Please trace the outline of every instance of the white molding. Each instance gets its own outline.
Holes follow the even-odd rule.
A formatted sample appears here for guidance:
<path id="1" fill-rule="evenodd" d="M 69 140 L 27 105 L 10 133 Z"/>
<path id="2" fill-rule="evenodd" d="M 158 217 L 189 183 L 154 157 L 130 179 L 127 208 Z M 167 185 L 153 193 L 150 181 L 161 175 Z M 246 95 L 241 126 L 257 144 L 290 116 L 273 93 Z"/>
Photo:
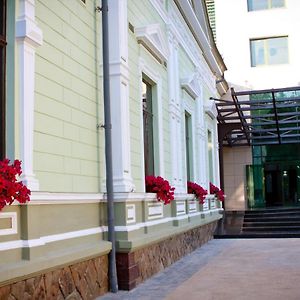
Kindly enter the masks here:
<path id="1" fill-rule="evenodd" d="M 163 1 L 159 0 L 150 0 L 150 2 L 159 14 L 160 16 L 163 20 L 166 25 L 169 21 L 169 18 L 166 11 L 165 10 L 163 6 Z"/>
<path id="2" fill-rule="evenodd" d="M 41 237 L 37 239 L 23 240 L 18 240 L 6 242 L 0 242 L 0 252 L 14 249 L 23 248 L 31 248 L 45 245 L 49 243 L 65 240 L 69 239 L 82 237 L 107 232 L 108 229 L 107 226 L 101 226 L 97 227 L 91 228 L 81 230 L 68 232 L 59 234 L 50 235 Z M 202 211 L 195 213 L 189 213 L 183 216 L 163 218 L 158 220 L 149 221 L 131 225 L 125 226 L 115 226 L 115 232 L 129 232 L 141 229 L 147 227 L 154 226 L 160 224 L 171 222 L 175 220 L 180 220 L 185 219 L 189 217 L 194 217 L 198 215 L 202 215 L 211 214 L 212 212 L 223 211 L 222 207 L 213 210 L 204 212 Z M 203 224 L 199 224 L 200 227 Z"/>
<path id="3" fill-rule="evenodd" d="M 215 103 L 214 101 L 209 100 L 207 101 L 206 102 L 204 106 L 205 110 L 205 113 L 209 115 L 212 119 L 216 119 L 216 118 L 218 114 Z"/>
<path id="4" fill-rule="evenodd" d="M 17 213 L 15 212 L 0 212 L 0 219 L 10 219 L 11 221 L 11 226 L 10 228 L 0 229 L 0 236 L 3 235 L 8 235 L 17 234 Z"/>
<path id="5" fill-rule="evenodd" d="M 188 213 L 196 213 L 197 211 L 197 201 L 195 198 L 194 200 L 190 200 L 187 202 L 188 206 Z"/>
<path id="6" fill-rule="evenodd" d="M 126 224 L 135 223 L 136 221 L 136 208 L 135 204 L 126 204 Z"/>
<path id="7" fill-rule="evenodd" d="M 151 24 L 146 26 L 138 27 L 135 30 L 136 37 L 138 42 L 146 46 L 146 48 L 162 61 L 163 61 L 167 62 L 168 60 L 169 53 L 168 44 L 166 43 L 166 39 L 162 30 L 161 29 L 159 24 Z"/>
<path id="8" fill-rule="evenodd" d="M 19 92 L 20 114 L 20 155 L 23 163 L 22 168 L 23 173 L 20 178 L 30 190 L 34 191 L 39 190 L 39 183 L 33 172 L 33 154 L 34 116 L 35 82 L 35 52 L 36 48 L 42 45 L 43 38 L 41 29 L 37 25 L 35 21 L 35 0 L 19 0 L 19 14 L 16 23 L 16 37 L 18 44 L 18 63 L 19 69 L 17 73 L 19 74 Z"/>
<path id="9" fill-rule="evenodd" d="M 104 194 L 98 193 L 59 193 L 37 192 L 32 192 L 28 205 L 52 204 L 78 204 L 97 203 L 104 202 Z"/>
<path id="10" fill-rule="evenodd" d="M 173 217 L 169 217 L 151 221 L 143 222 L 131 225 L 125 226 L 116 226 L 115 228 L 116 232 L 129 232 L 142 229 L 146 227 L 148 227 L 153 226 L 178 220 L 186 219 L 190 217 L 192 218 L 193 217 L 210 214 L 212 212 L 223 211 L 223 209 L 219 208 L 218 208 L 211 211 L 207 210 L 209 211 L 203 212 L 205 211 L 201 211 L 194 213 L 187 213 L 189 214 Z M 200 227 L 204 224 L 199 224 Z"/>
<path id="11" fill-rule="evenodd" d="M 186 202 L 184 201 L 176 201 L 176 216 L 181 215 L 185 215 L 186 213 Z"/>
<path id="12" fill-rule="evenodd" d="M 75 238 L 76 238 L 107 232 L 107 226 L 101 226 L 99 227 L 89 228 L 87 229 L 75 231 L 68 232 L 64 233 L 45 236 L 41 237 L 37 239 L 23 240 L 19 240 L 7 242 L 4 242 L 0 243 L 0 251 L 2 251 L 19 248 L 30 248 L 34 247 L 43 246 L 49 243 Z"/>
<path id="13" fill-rule="evenodd" d="M 201 88 L 199 84 L 199 80 L 200 74 L 197 72 L 195 72 L 195 73 L 188 77 L 182 79 L 181 81 L 181 85 L 182 89 L 186 90 L 188 94 L 190 94 L 192 98 L 196 99 L 198 97 L 201 95 Z"/>
<path id="14" fill-rule="evenodd" d="M 55 205 L 60 204 L 83 204 L 102 203 L 106 203 L 106 194 L 102 193 L 59 193 L 37 192 L 32 192 L 31 197 L 31 201 L 25 205 L 38 205 L 51 204 Z M 156 193 L 135 193 L 114 193 L 114 202 L 119 203 L 124 203 L 141 202 L 162 203 L 157 201 Z M 189 194 L 183 193 L 176 193 L 174 201 L 181 201 L 186 200 L 188 201 L 193 200 L 194 196 Z M 13 202 L 12 206 L 16 206 L 21 205 L 17 202 Z M 210 199 L 209 194 L 206 198 Z M 211 197 L 215 197 L 212 194 Z"/>
<path id="15" fill-rule="evenodd" d="M 163 213 L 163 204 L 160 202 L 156 202 L 158 203 L 148 203 L 147 205 L 147 209 L 148 219 L 150 220 L 154 219 L 163 218 L 164 214 Z"/>

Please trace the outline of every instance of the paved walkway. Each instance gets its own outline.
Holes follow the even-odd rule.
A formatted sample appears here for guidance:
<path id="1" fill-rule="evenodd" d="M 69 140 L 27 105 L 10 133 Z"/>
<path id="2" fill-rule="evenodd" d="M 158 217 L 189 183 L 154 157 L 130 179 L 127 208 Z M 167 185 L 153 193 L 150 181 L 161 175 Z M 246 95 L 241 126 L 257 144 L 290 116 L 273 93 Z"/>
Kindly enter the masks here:
<path id="1" fill-rule="evenodd" d="M 154 276 L 130 292 L 121 291 L 116 294 L 108 294 L 97 299 L 104 300 L 126 299 L 139 300 L 156 300 L 160 299 L 173 300 L 179 299 L 190 300 L 196 299 L 205 300 L 300 300 L 300 239 L 232 239 L 230 240 L 213 240 L 182 259 L 160 273 Z"/>

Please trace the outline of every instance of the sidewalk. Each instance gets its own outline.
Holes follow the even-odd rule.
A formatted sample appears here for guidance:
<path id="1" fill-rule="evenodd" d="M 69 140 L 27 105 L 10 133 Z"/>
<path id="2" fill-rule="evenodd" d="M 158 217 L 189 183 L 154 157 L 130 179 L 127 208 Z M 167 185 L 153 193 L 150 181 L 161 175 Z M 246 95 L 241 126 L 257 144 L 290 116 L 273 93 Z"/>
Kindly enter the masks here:
<path id="1" fill-rule="evenodd" d="M 191 300 L 195 299 L 210 300 L 300 300 L 300 239 L 228 239 L 226 240 L 213 240 L 140 285 L 132 291 L 121 291 L 116 294 L 109 294 L 96 299 L 107 300 L 121 299 L 144 300 L 165 299 L 169 300 L 182 299 Z"/>

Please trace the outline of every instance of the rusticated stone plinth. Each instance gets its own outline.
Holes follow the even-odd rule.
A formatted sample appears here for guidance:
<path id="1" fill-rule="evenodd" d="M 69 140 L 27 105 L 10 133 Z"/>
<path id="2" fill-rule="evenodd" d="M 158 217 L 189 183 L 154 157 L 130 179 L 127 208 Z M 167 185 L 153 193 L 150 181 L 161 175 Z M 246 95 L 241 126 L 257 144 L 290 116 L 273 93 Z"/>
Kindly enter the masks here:
<path id="1" fill-rule="evenodd" d="M 62 268 L 24 280 L 6 286 L 0 287 L 0 300 L 19 300 L 30 299 L 35 300 L 50 299 L 61 300 L 65 299 L 72 300 L 79 300 L 94 299 L 98 296 L 105 294 L 108 290 L 108 257 L 106 255 L 92 259 Z"/>
<path id="2" fill-rule="evenodd" d="M 137 285 L 170 265 L 184 256 L 190 253 L 200 246 L 204 244 L 212 238 L 218 221 L 213 222 L 177 235 L 171 237 L 157 243 L 129 253 L 117 253 L 117 268 L 119 289 L 130 290 L 137 286 Z"/>

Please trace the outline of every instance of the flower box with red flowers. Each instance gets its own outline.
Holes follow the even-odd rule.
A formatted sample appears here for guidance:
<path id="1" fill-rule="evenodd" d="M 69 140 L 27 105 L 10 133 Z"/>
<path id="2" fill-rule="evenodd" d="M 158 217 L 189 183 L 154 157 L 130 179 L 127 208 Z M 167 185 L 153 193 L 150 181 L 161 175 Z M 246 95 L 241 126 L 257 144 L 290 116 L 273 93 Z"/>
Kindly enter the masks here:
<path id="1" fill-rule="evenodd" d="M 222 202 L 225 200 L 225 195 L 223 191 L 219 188 L 211 183 L 210 184 L 210 194 L 214 194 L 217 199 Z"/>
<path id="2" fill-rule="evenodd" d="M 22 182 L 17 180 L 17 177 L 22 174 L 21 165 L 21 161 L 16 160 L 12 163 L 7 159 L 2 160 L 4 161 L 0 161 L 0 211 L 7 205 L 11 205 L 15 200 L 22 204 L 30 201 L 30 197 L 31 192 Z"/>
<path id="3" fill-rule="evenodd" d="M 197 199 L 198 199 L 199 203 L 200 204 L 204 204 L 205 202 L 206 195 L 208 194 L 207 190 L 206 190 L 202 187 L 196 183 L 188 181 L 187 183 L 188 193 L 190 194 L 194 194 Z"/>
<path id="4" fill-rule="evenodd" d="M 149 193 L 156 193 L 157 199 L 159 201 L 163 202 L 165 205 L 171 203 L 174 199 L 174 192 L 175 188 L 170 186 L 169 182 L 163 178 L 159 176 L 155 177 L 156 176 L 146 176 L 145 180 L 146 186 L 146 192 Z"/>

